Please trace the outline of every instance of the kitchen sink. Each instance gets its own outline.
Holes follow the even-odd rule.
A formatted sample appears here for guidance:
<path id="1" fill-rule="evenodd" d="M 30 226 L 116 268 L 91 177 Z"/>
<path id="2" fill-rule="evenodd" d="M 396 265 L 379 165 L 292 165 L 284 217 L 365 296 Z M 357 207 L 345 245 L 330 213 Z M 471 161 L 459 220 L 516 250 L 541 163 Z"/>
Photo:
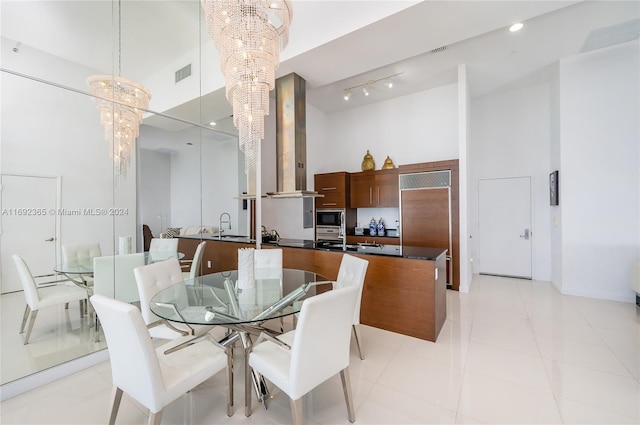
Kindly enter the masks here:
<path id="1" fill-rule="evenodd" d="M 342 250 L 343 248 L 343 244 L 339 242 L 319 242 L 317 246 L 321 248 L 333 249 Z M 358 246 L 359 245 L 351 244 L 346 244 L 346 249 L 349 250 L 357 250 Z"/>

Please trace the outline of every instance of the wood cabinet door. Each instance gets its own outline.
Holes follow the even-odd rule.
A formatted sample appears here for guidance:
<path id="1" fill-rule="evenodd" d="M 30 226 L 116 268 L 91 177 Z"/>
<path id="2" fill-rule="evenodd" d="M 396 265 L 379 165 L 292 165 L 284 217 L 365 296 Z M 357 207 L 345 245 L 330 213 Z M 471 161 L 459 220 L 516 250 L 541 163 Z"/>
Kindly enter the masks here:
<path id="1" fill-rule="evenodd" d="M 314 186 L 316 191 L 325 196 L 316 198 L 316 208 L 346 208 L 348 199 L 347 198 L 348 191 L 347 180 L 347 172 L 338 172 L 336 173 L 316 174 L 314 177 Z"/>
<path id="2" fill-rule="evenodd" d="M 387 173 L 382 172 L 376 175 L 375 201 L 374 202 L 377 207 L 387 207 L 398 208 L 399 204 L 399 184 L 397 172 Z"/>
<path id="3" fill-rule="evenodd" d="M 449 192 L 447 188 L 433 189 L 404 190 L 402 194 L 402 244 L 407 246 L 432 247 L 450 249 L 449 204 Z"/>
<path id="4" fill-rule="evenodd" d="M 369 208 L 374 206 L 373 201 L 373 193 L 375 181 L 375 175 L 371 172 L 362 172 L 360 173 L 352 173 L 350 176 L 350 189 L 351 193 L 350 200 L 350 208 Z"/>

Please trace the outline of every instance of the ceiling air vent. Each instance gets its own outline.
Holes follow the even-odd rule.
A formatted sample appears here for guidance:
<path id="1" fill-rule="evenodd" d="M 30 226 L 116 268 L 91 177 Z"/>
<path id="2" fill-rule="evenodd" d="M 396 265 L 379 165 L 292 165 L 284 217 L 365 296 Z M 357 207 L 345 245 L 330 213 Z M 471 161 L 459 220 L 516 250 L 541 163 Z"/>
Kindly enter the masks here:
<path id="1" fill-rule="evenodd" d="M 442 52 L 446 50 L 447 48 L 447 46 L 446 45 L 437 48 L 430 51 L 430 53 L 434 54 Z"/>
<path id="2" fill-rule="evenodd" d="M 175 72 L 175 83 L 176 83 L 190 76 L 191 74 L 191 63 Z"/>

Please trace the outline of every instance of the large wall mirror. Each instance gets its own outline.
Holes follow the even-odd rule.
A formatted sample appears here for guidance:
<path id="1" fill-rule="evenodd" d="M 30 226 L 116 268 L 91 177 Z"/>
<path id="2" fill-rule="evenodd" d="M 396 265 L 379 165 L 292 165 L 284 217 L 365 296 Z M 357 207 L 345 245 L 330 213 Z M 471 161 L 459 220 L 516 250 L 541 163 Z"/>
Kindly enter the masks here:
<path id="1" fill-rule="evenodd" d="M 23 257 L 33 275 L 50 275 L 37 282 L 71 278 L 91 280 L 90 273 L 70 276 L 59 272 L 63 246 L 98 243 L 103 257 L 118 254 L 130 236 L 132 252 L 144 252 L 143 224 L 157 237 L 172 228 L 217 227 L 221 213 L 228 212 L 239 234 L 247 234 L 247 214 L 237 196 L 247 189 L 243 154 L 237 149 L 237 137 L 230 118 L 230 108 L 220 90 L 211 93 L 213 87 L 221 87 L 222 77 L 215 60 L 215 50 L 203 25 L 200 1 L 8 1 L 2 1 L 1 126 L 2 221 L 0 282 L 2 322 L 0 384 L 4 384 L 105 348 L 104 338 L 97 338 L 89 315 L 82 316 L 80 303 L 46 308 L 38 313 L 28 344 L 24 344 L 24 334 L 18 334 L 25 309 L 25 298 L 12 255 Z M 121 76 L 148 87 L 153 97 L 144 117 L 125 178 L 114 173 L 114 168 L 99 111 L 88 91 L 87 77 L 98 74 Z M 176 71 L 188 65 L 190 76 L 176 82 Z M 215 129 L 207 123 L 218 120 Z M 77 285 L 69 280 L 59 285 Z"/>

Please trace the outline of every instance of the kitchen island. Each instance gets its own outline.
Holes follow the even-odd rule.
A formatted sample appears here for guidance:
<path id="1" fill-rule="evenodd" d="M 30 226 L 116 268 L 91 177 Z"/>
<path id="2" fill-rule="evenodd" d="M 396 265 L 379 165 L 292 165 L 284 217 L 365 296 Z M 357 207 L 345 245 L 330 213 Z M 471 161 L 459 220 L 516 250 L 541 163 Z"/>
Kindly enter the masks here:
<path id="1" fill-rule="evenodd" d="M 437 248 L 412 247 L 392 245 L 363 245 L 349 244 L 346 251 L 340 246 L 306 240 L 283 239 L 262 244 L 262 249 L 283 248 L 283 267 L 310 270 L 335 281 L 344 252 L 369 261 L 361 302 L 361 323 L 371 326 L 435 342 L 446 318 L 446 250 Z M 256 243 L 245 237 L 226 236 L 220 239 L 212 235 L 191 235 L 180 237 L 179 250 L 189 256 L 193 254 L 198 243 L 204 239 L 207 243 L 202 262 L 203 274 L 237 269 L 237 248 L 253 247 Z"/>

